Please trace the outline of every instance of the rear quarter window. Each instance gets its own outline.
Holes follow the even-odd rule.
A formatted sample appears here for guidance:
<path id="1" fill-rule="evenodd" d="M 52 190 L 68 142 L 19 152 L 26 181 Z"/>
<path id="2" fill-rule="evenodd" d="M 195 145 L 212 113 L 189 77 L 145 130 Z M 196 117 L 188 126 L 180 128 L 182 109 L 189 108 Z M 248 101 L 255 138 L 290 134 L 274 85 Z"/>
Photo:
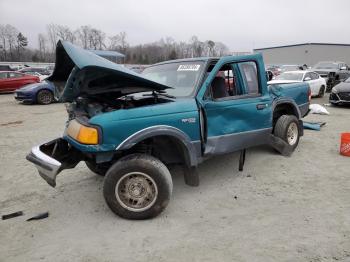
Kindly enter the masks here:
<path id="1" fill-rule="evenodd" d="M 256 95 L 260 93 L 259 86 L 257 70 L 256 64 L 253 62 L 247 62 L 243 63 L 240 63 L 239 65 L 241 72 L 243 80 L 245 83 L 246 89 L 246 93 L 249 94 L 256 94 Z"/>

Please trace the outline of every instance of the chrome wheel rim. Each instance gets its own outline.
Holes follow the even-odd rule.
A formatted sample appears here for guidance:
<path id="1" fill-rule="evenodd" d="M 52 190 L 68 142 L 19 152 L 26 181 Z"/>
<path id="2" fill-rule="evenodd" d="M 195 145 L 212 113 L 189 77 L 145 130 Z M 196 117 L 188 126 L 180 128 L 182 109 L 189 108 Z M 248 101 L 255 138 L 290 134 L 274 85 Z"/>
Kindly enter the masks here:
<path id="1" fill-rule="evenodd" d="M 44 104 L 48 104 L 51 103 L 51 93 L 50 93 L 46 91 L 41 91 L 43 92 L 39 92 L 38 97 L 40 101 Z"/>
<path id="2" fill-rule="evenodd" d="M 158 191 L 157 186 L 153 179 L 148 175 L 144 173 L 140 172 L 132 172 L 124 175 L 118 182 L 116 186 L 115 191 L 116 198 L 119 204 L 126 209 L 135 212 L 139 212 L 144 211 L 152 207 L 156 200 L 158 195 Z"/>
<path id="3" fill-rule="evenodd" d="M 296 123 L 295 122 L 291 122 L 287 130 L 287 138 L 288 144 L 293 146 L 297 141 L 298 137 L 298 127 Z"/>

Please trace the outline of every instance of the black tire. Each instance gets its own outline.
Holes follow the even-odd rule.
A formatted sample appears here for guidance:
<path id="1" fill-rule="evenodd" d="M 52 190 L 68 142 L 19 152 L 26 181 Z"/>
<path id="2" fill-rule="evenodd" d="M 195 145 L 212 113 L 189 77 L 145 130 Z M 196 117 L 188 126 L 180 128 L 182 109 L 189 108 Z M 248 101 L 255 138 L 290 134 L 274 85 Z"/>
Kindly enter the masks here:
<path id="1" fill-rule="evenodd" d="M 296 148 L 299 142 L 300 136 L 300 131 L 299 122 L 297 118 L 293 115 L 283 115 L 278 118 L 278 119 L 275 125 L 274 130 L 274 135 L 280 138 L 286 142 L 290 147 L 293 152 L 295 148 Z M 295 132 L 292 137 L 291 135 L 287 133 L 290 127 L 294 130 L 289 132 Z"/>
<path id="2" fill-rule="evenodd" d="M 53 93 L 51 91 L 44 89 L 42 90 L 40 90 L 37 94 L 37 103 L 39 104 L 46 105 L 52 103 L 54 99 Z"/>
<path id="3" fill-rule="evenodd" d="M 111 166 L 108 162 L 108 164 L 97 164 L 89 161 L 85 161 L 86 166 L 94 173 L 101 176 L 105 176 L 105 175 L 110 167 Z"/>
<path id="4" fill-rule="evenodd" d="M 133 154 L 122 158 L 110 167 L 106 175 L 104 181 L 103 193 L 107 204 L 113 212 L 121 217 L 128 219 L 146 219 L 154 217 L 161 213 L 167 206 L 171 196 L 173 187 L 172 180 L 170 173 L 166 166 L 159 160 L 153 156 L 142 154 Z"/>
<path id="5" fill-rule="evenodd" d="M 322 85 L 319 90 L 319 92 L 318 97 L 321 98 L 324 96 L 325 92 L 325 86 Z"/>

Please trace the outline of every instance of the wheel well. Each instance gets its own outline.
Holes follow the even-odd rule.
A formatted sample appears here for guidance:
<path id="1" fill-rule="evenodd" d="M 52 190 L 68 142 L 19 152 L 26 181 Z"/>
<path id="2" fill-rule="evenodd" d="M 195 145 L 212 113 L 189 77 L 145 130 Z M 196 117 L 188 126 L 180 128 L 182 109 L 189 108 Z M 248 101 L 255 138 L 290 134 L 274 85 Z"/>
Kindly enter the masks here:
<path id="1" fill-rule="evenodd" d="M 295 115 L 298 119 L 299 117 L 299 115 L 297 110 L 292 104 L 286 103 L 282 103 L 284 104 L 278 104 L 275 108 L 273 114 L 273 125 L 274 127 L 279 117 L 283 115 Z"/>
<path id="2" fill-rule="evenodd" d="M 54 94 L 53 91 L 47 88 L 43 88 L 41 89 L 36 92 L 36 97 L 38 94 L 38 93 L 45 90 L 45 91 L 49 91 L 52 95 Z"/>
<path id="3" fill-rule="evenodd" d="M 126 154 L 137 153 L 143 153 L 151 155 L 159 159 L 165 164 L 181 164 L 190 165 L 190 159 L 188 150 L 182 141 L 175 137 L 167 135 L 160 135 L 145 139 L 141 141 L 129 149 L 125 151 Z"/>

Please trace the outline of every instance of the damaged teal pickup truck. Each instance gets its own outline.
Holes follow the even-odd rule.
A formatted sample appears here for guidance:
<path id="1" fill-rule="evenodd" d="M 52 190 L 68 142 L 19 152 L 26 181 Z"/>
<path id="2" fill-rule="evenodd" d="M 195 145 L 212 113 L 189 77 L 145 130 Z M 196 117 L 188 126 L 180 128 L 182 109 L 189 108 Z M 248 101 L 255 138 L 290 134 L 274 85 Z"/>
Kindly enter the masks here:
<path id="1" fill-rule="evenodd" d="M 311 95 L 308 85 L 303 83 L 286 85 L 282 87 L 277 85 L 268 86 L 262 57 L 258 54 L 217 58 L 196 58 L 168 61 L 153 65 L 145 69 L 142 74 L 138 74 L 69 43 L 60 41 L 57 45 L 55 70 L 49 79 L 63 88 L 60 100 L 67 103 L 68 120 L 63 136 L 52 141 L 33 147 L 27 158 L 30 162 L 34 163 L 42 177 L 52 186 L 56 186 L 56 177 L 62 170 L 75 167 L 80 161 L 84 161 L 89 169 L 99 175 L 104 176 L 103 194 L 110 209 L 119 216 L 130 219 L 144 219 L 156 216 L 165 209 L 171 197 L 173 185 L 171 175 L 167 167 L 173 164 L 183 165 L 185 183 L 192 186 L 199 186 L 199 177 L 196 167 L 203 161 L 213 156 L 232 152 L 263 144 L 269 144 L 282 154 L 288 154 L 295 149 L 303 133 L 302 118 L 307 114 Z"/>

